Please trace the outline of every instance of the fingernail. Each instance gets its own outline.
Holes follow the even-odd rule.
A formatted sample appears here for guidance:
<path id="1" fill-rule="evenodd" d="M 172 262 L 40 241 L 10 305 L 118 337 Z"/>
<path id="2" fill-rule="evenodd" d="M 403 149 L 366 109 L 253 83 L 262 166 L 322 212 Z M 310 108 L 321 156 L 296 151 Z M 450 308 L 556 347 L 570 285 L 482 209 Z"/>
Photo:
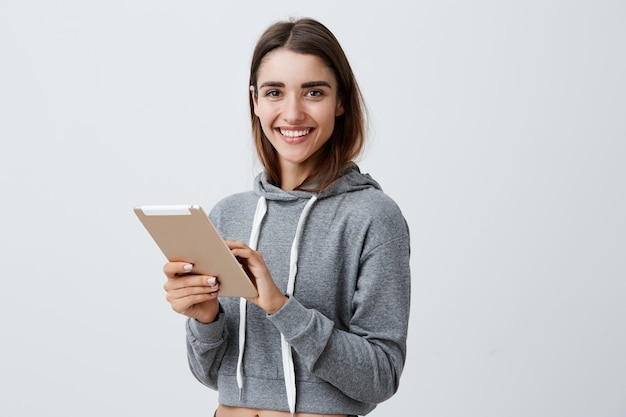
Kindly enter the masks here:
<path id="1" fill-rule="evenodd" d="M 183 267 L 184 270 L 188 272 L 192 270 L 193 266 L 192 264 L 185 264 Z"/>
<path id="2" fill-rule="evenodd" d="M 216 282 L 216 278 L 214 277 L 210 277 L 207 279 L 207 283 L 210 285 L 214 285 Z"/>

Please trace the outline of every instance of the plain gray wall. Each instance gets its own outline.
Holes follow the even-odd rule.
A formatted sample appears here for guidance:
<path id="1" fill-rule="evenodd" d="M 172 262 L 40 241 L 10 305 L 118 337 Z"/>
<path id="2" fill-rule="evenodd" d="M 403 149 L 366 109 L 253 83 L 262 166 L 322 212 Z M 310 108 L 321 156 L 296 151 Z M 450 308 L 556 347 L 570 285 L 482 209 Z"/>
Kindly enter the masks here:
<path id="1" fill-rule="evenodd" d="M 309 15 L 327 24 L 344 46 L 367 100 L 372 118 L 371 141 L 361 164 L 401 206 L 412 231 L 413 300 L 407 363 L 398 394 L 375 410 L 371 416 L 485 417 L 626 416 L 626 142 L 626 2 L 605 0 L 489 1 L 286 1 L 230 2 L 145 0 L 85 1 L 0 0 L 0 185 L 3 199 L 0 220 L 1 292 L 0 416 L 210 416 L 217 396 L 193 379 L 186 364 L 183 320 L 164 301 L 162 266 L 164 259 L 131 211 L 135 204 L 195 203 L 209 208 L 227 194 L 249 189 L 257 169 L 249 137 L 247 73 L 253 45 L 264 28 L 279 19 Z"/>

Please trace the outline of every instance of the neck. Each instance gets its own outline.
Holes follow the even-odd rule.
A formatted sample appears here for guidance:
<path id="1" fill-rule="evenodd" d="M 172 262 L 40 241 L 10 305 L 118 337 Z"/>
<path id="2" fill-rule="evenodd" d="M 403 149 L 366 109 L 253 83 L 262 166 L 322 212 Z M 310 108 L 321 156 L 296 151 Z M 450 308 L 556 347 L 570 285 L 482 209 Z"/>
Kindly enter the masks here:
<path id="1" fill-rule="evenodd" d="M 282 164 L 281 169 L 281 183 L 280 188 L 286 191 L 290 191 L 295 189 L 299 187 L 309 176 L 311 172 L 311 169 L 301 164 L 294 165 L 286 164 Z"/>
<path id="2" fill-rule="evenodd" d="M 299 187 L 307 179 L 307 175 L 298 176 L 288 175 L 281 175 L 281 188 L 285 191 L 291 191 Z"/>

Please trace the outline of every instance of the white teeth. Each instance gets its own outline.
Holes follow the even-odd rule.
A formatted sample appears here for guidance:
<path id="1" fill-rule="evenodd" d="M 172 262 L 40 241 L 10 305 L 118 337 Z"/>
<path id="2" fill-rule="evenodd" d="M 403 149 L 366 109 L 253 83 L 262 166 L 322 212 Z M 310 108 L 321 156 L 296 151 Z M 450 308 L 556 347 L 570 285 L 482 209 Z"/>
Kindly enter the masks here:
<path id="1" fill-rule="evenodd" d="M 295 138 L 295 137 L 299 137 L 307 135 L 310 131 L 310 129 L 302 130 L 284 130 L 280 129 L 280 133 L 285 136 Z"/>

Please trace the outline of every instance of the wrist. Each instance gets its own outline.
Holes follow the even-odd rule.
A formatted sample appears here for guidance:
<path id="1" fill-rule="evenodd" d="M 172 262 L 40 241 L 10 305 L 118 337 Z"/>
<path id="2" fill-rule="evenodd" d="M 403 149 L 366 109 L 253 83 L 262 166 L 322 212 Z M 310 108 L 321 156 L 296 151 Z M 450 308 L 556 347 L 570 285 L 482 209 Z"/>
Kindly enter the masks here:
<path id="1" fill-rule="evenodd" d="M 277 298 L 270 308 L 266 309 L 266 313 L 270 315 L 274 314 L 278 311 L 288 302 L 289 298 L 286 296 L 281 294 L 281 296 Z"/>
<path id="2" fill-rule="evenodd" d="M 205 324 L 209 324 L 214 322 L 218 319 L 220 311 L 221 310 L 219 304 L 218 304 L 215 309 L 212 309 L 204 314 L 199 315 L 193 318 L 200 323 Z"/>

